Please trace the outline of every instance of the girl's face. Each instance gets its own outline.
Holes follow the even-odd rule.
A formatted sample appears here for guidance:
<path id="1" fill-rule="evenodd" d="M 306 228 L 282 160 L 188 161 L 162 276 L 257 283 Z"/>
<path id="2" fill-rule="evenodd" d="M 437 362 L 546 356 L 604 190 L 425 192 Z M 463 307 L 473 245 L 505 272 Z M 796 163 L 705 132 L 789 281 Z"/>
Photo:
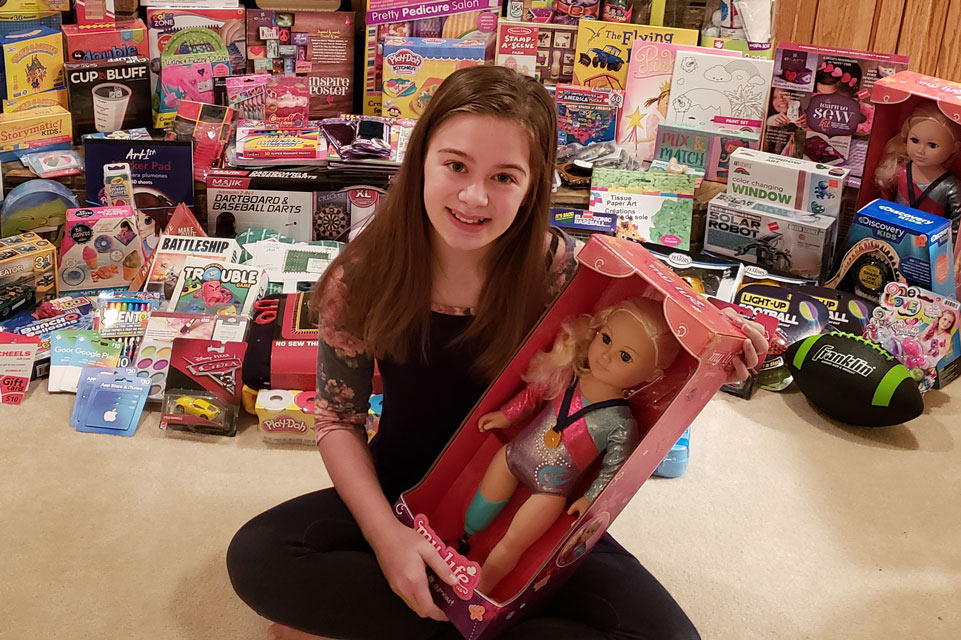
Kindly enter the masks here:
<path id="1" fill-rule="evenodd" d="M 639 385 L 650 378 L 654 372 L 656 355 L 653 342 L 639 322 L 630 313 L 623 311 L 615 311 L 598 331 L 588 348 L 588 362 L 591 373 L 595 378 L 613 387 L 621 389 L 629 389 Z"/>
<path id="2" fill-rule="evenodd" d="M 775 88 L 772 93 L 772 104 L 776 112 L 783 114 L 787 113 L 789 105 L 789 99 L 790 95 L 788 91 L 783 89 L 779 89 Z"/>
<path id="3" fill-rule="evenodd" d="M 954 314 L 949 311 L 945 311 L 940 317 L 938 323 L 938 329 L 945 332 L 949 331 L 953 326 L 955 322 Z"/>
<path id="4" fill-rule="evenodd" d="M 668 109 L 670 94 L 665 92 L 660 95 L 657 105 L 657 109 L 660 114 L 664 117 L 666 117 Z"/>
<path id="5" fill-rule="evenodd" d="M 434 132 L 428 145 L 424 166 L 424 206 L 432 227 L 433 240 L 446 244 L 449 248 L 462 251 L 484 250 L 511 226 L 528 192 L 531 180 L 529 135 L 522 127 L 504 118 L 486 115 L 461 114 L 448 119 Z"/>
<path id="6" fill-rule="evenodd" d="M 951 134 L 944 126 L 937 122 L 929 119 L 921 119 L 909 128 L 906 142 L 908 158 L 916 165 L 925 167 L 930 166 L 944 166 L 955 151 L 956 143 Z"/>

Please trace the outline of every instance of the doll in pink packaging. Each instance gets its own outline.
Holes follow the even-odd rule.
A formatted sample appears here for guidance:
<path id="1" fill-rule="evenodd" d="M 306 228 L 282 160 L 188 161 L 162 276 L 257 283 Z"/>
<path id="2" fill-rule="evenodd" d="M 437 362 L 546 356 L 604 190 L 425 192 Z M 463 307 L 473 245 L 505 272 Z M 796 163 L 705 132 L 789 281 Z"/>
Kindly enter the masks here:
<path id="1" fill-rule="evenodd" d="M 950 167 L 961 148 L 961 126 L 944 115 L 934 102 L 924 101 L 917 106 L 905 121 L 899 133 L 888 142 L 875 173 L 875 181 L 883 197 L 914 208 L 946 217 L 952 220 L 952 228 L 956 234 L 961 216 L 961 180 L 951 172 Z"/>
<path id="2" fill-rule="evenodd" d="M 459 541 L 463 552 L 467 552 L 469 537 L 488 528 L 521 483 L 532 493 L 518 509 L 502 539 L 497 542 L 482 565 L 479 589 L 488 594 L 515 565 L 526 549 L 546 532 L 564 511 L 576 517 L 585 511 L 617 472 L 639 441 L 638 427 L 626 398 L 661 380 L 681 348 L 665 322 L 660 302 L 646 298 L 632 298 L 601 310 L 596 316 L 577 316 L 564 323 L 551 350 L 535 355 L 524 378 L 528 386 L 499 410 L 480 417 L 479 430 L 502 429 L 535 417 L 495 454 L 465 514 L 465 536 Z M 568 507 L 581 478 L 600 456 L 602 468 L 585 493 Z"/>

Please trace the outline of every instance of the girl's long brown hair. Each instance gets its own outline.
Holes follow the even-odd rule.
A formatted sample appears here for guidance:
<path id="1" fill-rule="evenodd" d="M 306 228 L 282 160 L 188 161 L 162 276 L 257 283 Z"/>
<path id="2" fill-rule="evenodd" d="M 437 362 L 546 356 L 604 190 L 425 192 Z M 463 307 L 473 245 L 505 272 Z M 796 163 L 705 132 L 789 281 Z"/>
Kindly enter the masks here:
<path id="1" fill-rule="evenodd" d="M 469 329 L 458 341 L 477 345 L 478 358 L 470 364 L 475 372 L 492 379 L 509 359 L 538 318 L 547 302 L 547 237 L 551 183 L 557 143 L 556 112 L 550 95 L 538 81 L 502 67 L 478 66 L 455 72 L 441 85 L 412 132 L 402 164 L 384 202 L 365 230 L 352 241 L 321 277 L 311 302 L 318 311 L 332 275 L 342 267 L 347 293 L 346 308 L 340 318 L 341 329 L 364 338 L 370 356 L 404 362 L 425 352 L 429 333 L 432 283 L 430 224 L 423 203 L 424 162 L 432 134 L 447 120 L 460 114 L 489 115 L 504 118 L 526 130 L 529 135 L 531 180 L 529 190 L 510 228 L 492 243 L 485 260 L 486 280 Z"/>

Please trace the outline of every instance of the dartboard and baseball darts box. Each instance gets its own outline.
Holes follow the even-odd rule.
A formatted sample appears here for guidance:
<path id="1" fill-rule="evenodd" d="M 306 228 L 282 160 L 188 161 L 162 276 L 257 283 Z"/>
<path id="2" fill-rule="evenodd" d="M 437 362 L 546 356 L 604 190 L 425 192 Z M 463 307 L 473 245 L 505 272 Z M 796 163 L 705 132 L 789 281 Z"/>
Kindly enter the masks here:
<path id="1" fill-rule="evenodd" d="M 594 234 L 579 254 L 580 270 L 457 431 L 421 482 L 400 497 L 394 508 L 397 517 L 426 539 L 444 557 L 457 581 L 453 586 L 431 574 L 428 583 L 435 601 L 466 639 L 492 639 L 523 617 L 567 578 L 598 540 L 728 376 L 732 358 L 742 350 L 744 336 L 712 305 L 636 242 Z M 567 391 L 543 403 L 533 400 L 538 393 L 521 379 L 536 353 L 550 349 L 565 322 L 584 315 L 601 317 L 617 340 L 656 336 L 657 344 L 643 361 L 644 380 L 625 401 L 619 389 L 615 400 L 600 401 Z M 516 445 L 530 460 L 557 455 L 557 463 L 537 463 L 518 472 L 525 478 L 484 524 L 471 517 L 479 485 L 506 445 L 512 461 Z M 537 529 L 545 531 L 522 549 L 511 570 L 499 560 L 501 542 L 520 508 L 530 500 L 547 500 L 537 481 L 571 483 L 567 492 L 549 497 L 557 508 Z M 615 421 L 629 431 L 614 462 L 610 441 L 605 439 L 606 453 L 593 457 L 582 447 L 593 439 L 582 423 L 607 410 L 623 412 Z M 503 408 L 512 417 L 504 427 L 481 431 L 478 424 Z M 579 516 L 568 515 L 567 499 L 574 500 Z M 591 350 L 606 340 L 600 331 L 591 341 Z M 641 329 L 643 316 L 654 323 L 650 329 Z M 579 461 L 568 466 L 559 459 Z"/>

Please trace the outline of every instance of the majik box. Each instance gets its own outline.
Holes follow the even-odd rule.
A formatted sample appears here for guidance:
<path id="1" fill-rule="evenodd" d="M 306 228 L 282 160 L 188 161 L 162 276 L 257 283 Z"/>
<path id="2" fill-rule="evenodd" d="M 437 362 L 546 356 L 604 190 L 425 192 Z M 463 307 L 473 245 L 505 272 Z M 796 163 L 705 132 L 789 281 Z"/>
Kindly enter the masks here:
<path id="1" fill-rule="evenodd" d="M 936 215 L 884 200 L 875 200 L 858 211 L 848 232 L 845 247 L 846 253 L 840 265 L 840 271 L 844 271 L 865 250 L 881 251 L 896 259 L 897 269 L 907 282 L 946 297 L 955 297 L 955 275 L 952 262 L 953 253 L 950 220 Z"/>
<path id="2" fill-rule="evenodd" d="M 0 319 L 4 319 L 14 313 L 30 309 L 42 302 L 57 296 L 56 266 L 57 262 L 55 246 L 34 233 L 29 232 L 0 239 Z"/>
<path id="3" fill-rule="evenodd" d="M 385 116 L 418 118 L 423 113 L 432 97 L 444 79 L 456 70 L 485 63 L 485 43 L 479 40 L 428 38 L 391 38 L 384 42 L 382 112 Z"/>
<path id="4" fill-rule="evenodd" d="M 27 32 L 8 34 L 0 38 L 3 55 L 3 69 L 5 97 L 11 99 L 64 86 L 63 67 L 64 62 L 62 36 L 60 32 L 48 27 L 41 26 Z"/>
<path id="5" fill-rule="evenodd" d="M 126 288 L 145 262 L 138 230 L 136 213 L 130 206 L 69 209 L 66 215 L 66 229 L 61 249 L 60 265 L 61 291 L 91 292 L 99 289 Z"/>
<path id="6" fill-rule="evenodd" d="M 705 251 L 736 258 L 767 269 L 820 281 L 824 278 L 833 249 L 836 219 L 830 217 L 771 205 L 725 193 L 714 196 L 708 205 L 704 244 Z"/>
<path id="7" fill-rule="evenodd" d="M 280 170 L 239 170 L 215 169 L 207 173 L 207 226 L 209 235 L 225 238 L 233 238 L 238 233 L 252 227 L 258 227 L 271 229 L 296 241 L 305 242 L 312 240 L 312 227 L 316 198 L 314 192 L 325 188 L 326 182 L 318 173 Z"/>
<path id="8" fill-rule="evenodd" d="M 73 63 L 65 64 L 74 127 L 74 141 L 79 143 L 82 135 L 95 132 L 104 133 L 140 127 L 149 127 L 151 123 L 151 101 L 148 62 L 145 57 Z"/>
<path id="9" fill-rule="evenodd" d="M 567 579 L 729 375 L 732 357 L 741 352 L 744 336 L 717 310 L 639 244 L 595 234 L 578 255 L 579 271 L 457 431 L 421 482 L 398 499 L 394 514 L 436 548 L 460 582 L 454 588 L 430 574 L 428 583 L 435 601 L 464 636 L 481 640 L 494 637 L 522 617 L 515 614 L 531 610 Z M 682 348 L 660 381 L 629 399 L 631 411 L 639 426 L 640 440 L 616 474 L 577 519 L 563 512 L 544 534 L 526 550 L 513 570 L 488 594 L 476 590 L 487 553 L 499 540 L 528 496 L 526 489 L 519 489 L 487 529 L 471 537 L 471 551 L 466 558 L 449 545 L 463 534 L 465 511 L 494 455 L 525 425 L 481 432 L 477 425 L 480 417 L 501 407 L 525 386 L 521 378 L 535 352 L 551 348 L 562 322 L 574 315 L 596 312 L 626 298 L 647 294 L 662 302 L 665 319 Z"/>
<path id="10" fill-rule="evenodd" d="M 800 159 L 772 154 L 746 148 L 739 148 L 731 155 L 727 192 L 734 195 L 752 199 L 787 208 L 800 210 L 835 218 L 839 216 L 842 192 L 849 170 L 845 168 L 835 167 Z"/>
<path id="11" fill-rule="evenodd" d="M 133 57 L 148 57 L 146 25 L 138 18 L 133 20 L 95 25 L 75 25 L 65 24 L 62 28 L 66 45 L 65 62 L 85 62 Z"/>

